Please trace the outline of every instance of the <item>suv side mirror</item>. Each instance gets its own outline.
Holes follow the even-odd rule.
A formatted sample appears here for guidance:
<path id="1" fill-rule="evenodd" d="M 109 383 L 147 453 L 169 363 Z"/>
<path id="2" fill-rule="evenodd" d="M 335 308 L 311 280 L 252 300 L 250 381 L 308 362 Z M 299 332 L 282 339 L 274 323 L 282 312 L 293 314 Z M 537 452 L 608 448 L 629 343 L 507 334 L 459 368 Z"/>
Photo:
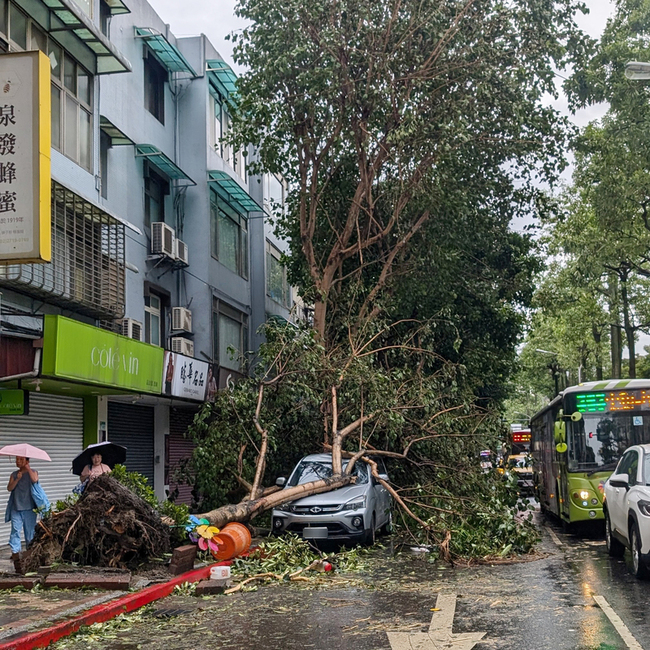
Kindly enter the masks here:
<path id="1" fill-rule="evenodd" d="M 610 478 L 609 482 L 612 487 L 629 489 L 629 476 L 626 474 L 619 474 Z"/>
<path id="2" fill-rule="evenodd" d="M 286 478 L 284 477 L 278 477 L 276 480 L 275 485 L 279 487 L 284 487 L 286 483 Z"/>
<path id="3" fill-rule="evenodd" d="M 380 479 L 386 482 L 389 482 L 389 478 L 387 474 L 383 473 L 379 473 L 378 475 L 379 479 Z"/>

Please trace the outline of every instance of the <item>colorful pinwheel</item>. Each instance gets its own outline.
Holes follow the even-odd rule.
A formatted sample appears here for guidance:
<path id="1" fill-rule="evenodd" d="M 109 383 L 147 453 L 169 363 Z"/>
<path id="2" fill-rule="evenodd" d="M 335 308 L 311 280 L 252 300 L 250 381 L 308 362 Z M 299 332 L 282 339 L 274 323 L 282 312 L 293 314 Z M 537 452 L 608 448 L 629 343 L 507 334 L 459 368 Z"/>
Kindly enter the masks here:
<path id="1" fill-rule="evenodd" d="M 204 551 L 209 550 L 214 556 L 217 553 L 219 544 L 223 544 L 223 540 L 216 535 L 220 532 L 218 528 L 210 525 L 208 519 L 199 519 L 192 515 L 189 516 L 190 523 L 185 527 L 189 533 L 189 537 L 192 542 L 198 544 L 199 549 Z"/>

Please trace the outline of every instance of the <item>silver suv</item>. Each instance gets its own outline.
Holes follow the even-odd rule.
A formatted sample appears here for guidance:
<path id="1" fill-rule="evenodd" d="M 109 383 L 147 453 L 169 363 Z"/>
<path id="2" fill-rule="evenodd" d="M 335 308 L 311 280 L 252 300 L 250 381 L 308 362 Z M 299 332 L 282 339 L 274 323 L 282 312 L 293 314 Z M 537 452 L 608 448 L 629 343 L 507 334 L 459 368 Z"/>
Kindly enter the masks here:
<path id="1" fill-rule="evenodd" d="M 326 539 L 370 544 L 374 543 L 377 531 L 388 532 L 391 525 L 391 497 L 388 491 L 371 476 L 371 469 L 365 462 L 357 461 L 352 474 L 356 477 L 356 483 L 328 492 L 301 498 L 272 510 L 272 525 L 274 534 L 293 532 L 307 539 L 322 540 Z M 285 489 L 332 476 L 332 458 L 330 453 L 305 456 L 296 466 L 288 481 L 282 477 L 275 482 Z M 383 463 L 380 458 L 377 462 L 381 479 L 388 480 Z M 347 460 L 343 460 L 343 467 L 347 466 Z"/>

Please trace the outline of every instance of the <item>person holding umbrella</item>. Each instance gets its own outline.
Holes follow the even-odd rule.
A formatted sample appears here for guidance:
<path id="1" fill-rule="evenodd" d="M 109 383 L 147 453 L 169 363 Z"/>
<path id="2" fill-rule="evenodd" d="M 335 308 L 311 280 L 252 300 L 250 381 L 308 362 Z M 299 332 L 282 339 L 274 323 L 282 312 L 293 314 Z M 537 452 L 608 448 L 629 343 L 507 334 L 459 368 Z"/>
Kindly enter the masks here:
<path id="1" fill-rule="evenodd" d="M 112 472 L 112 468 L 102 462 L 102 454 L 96 451 L 91 457 L 91 464 L 85 466 L 80 475 L 80 481 L 83 482 L 87 480 L 92 480 L 100 475 Z"/>
<path id="2" fill-rule="evenodd" d="M 38 510 L 49 510 L 49 502 L 38 481 L 38 472 L 30 467 L 30 457 L 35 457 L 47 461 L 51 460 L 47 452 L 28 444 L 6 445 L 0 451 L 0 455 L 16 455 L 15 463 L 18 470 L 11 473 L 7 488 L 10 494 L 5 515 L 5 522 L 11 522 L 11 531 L 9 541 L 13 561 L 19 571 L 21 544 L 20 532 L 22 528 L 27 546 L 31 542 L 34 536 Z"/>
<path id="3" fill-rule="evenodd" d="M 126 448 L 120 445 L 106 441 L 107 442 L 98 443 L 89 445 L 83 452 L 73 459 L 72 464 L 72 470 L 73 474 L 80 476 L 80 484 L 73 489 L 74 493 L 81 494 L 90 481 L 105 473 L 110 473 L 117 463 L 124 463 L 126 459 Z"/>

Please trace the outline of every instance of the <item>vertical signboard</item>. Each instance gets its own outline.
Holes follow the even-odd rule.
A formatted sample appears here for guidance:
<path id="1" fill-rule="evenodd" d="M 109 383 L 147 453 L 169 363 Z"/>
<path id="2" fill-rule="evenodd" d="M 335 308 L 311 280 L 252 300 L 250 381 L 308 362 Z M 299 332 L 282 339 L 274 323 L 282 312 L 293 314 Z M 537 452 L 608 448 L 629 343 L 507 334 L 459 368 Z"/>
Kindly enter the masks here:
<path id="1" fill-rule="evenodd" d="M 50 166 L 51 124 L 50 61 L 42 52 L 0 53 L 0 264 L 36 262 L 49 262 L 51 258 L 51 183 Z"/>

